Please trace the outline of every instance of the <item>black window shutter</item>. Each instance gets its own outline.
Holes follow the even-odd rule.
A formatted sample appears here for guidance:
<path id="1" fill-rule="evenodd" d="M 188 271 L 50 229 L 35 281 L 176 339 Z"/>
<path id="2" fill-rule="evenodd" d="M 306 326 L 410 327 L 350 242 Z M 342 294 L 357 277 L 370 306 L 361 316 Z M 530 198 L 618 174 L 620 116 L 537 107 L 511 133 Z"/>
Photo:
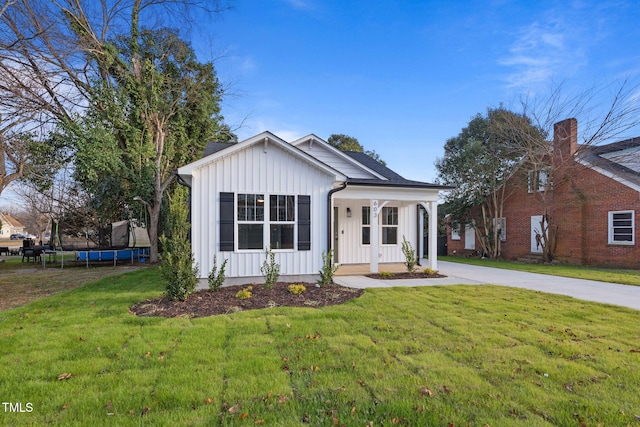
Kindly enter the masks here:
<path id="1" fill-rule="evenodd" d="M 303 251 L 307 251 L 311 249 L 311 220 L 310 199 L 310 195 L 298 195 L 298 250 Z"/>
<path id="2" fill-rule="evenodd" d="M 234 251 L 234 205 L 235 200 L 233 192 L 220 192 L 220 227 L 219 231 L 220 245 L 220 251 Z"/>

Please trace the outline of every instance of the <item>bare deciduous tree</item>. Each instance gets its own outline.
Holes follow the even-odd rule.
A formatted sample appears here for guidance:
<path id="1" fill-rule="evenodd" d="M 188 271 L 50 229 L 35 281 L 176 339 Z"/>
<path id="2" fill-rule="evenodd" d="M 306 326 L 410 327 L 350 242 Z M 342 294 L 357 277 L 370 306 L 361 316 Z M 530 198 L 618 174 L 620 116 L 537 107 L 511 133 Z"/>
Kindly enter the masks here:
<path id="1" fill-rule="evenodd" d="M 640 124 L 640 104 L 637 92 L 638 88 L 626 80 L 619 83 L 606 86 L 602 88 L 593 87 L 572 96 L 565 94 L 562 85 L 555 86 L 546 96 L 536 98 L 526 97 L 521 100 L 519 115 L 528 117 L 535 126 L 543 131 L 538 134 L 532 133 L 519 122 L 512 120 L 514 116 L 506 116 L 494 132 L 517 143 L 522 159 L 519 167 L 522 177 L 528 178 L 528 184 L 539 203 L 542 213 L 538 241 L 541 247 L 544 261 L 549 262 L 554 259 L 558 235 L 557 228 L 551 208 L 554 187 L 560 187 L 567 183 L 574 191 L 578 191 L 572 183 L 580 176 L 573 161 L 592 147 L 619 139 Z M 580 128 L 580 140 L 574 152 L 559 150 L 549 139 L 554 133 L 554 124 L 568 118 L 577 118 Z M 565 138 L 569 135 L 556 135 L 556 138 Z"/>
<path id="2" fill-rule="evenodd" d="M 42 129 L 51 129 L 56 125 L 71 123 L 89 107 L 97 108 L 95 88 L 114 88 L 120 83 L 135 83 L 144 88 L 149 69 L 140 59 L 138 43 L 144 27 L 143 22 L 159 26 L 171 16 L 171 24 L 175 27 L 175 16 L 179 16 L 182 22 L 188 24 L 192 12 L 198 12 L 200 16 L 219 12 L 226 7 L 216 0 L 71 0 L 16 0 L 0 15 L 0 111 L 9 112 L 19 118 L 28 118 Z M 169 130 L 168 117 L 178 113 L 155 110 L 144 111 L 142 134 L 150 132 L 149 140 L 154 144 L 154 152 L 142 162 L 154 162 L 159 175 L 153 177 L 154 192 L 143 197 L 152 220 L 148 228 L 152 242 L 151 261 L 157 261 L 157 241 L 160 211 L 164 192 L 173 178 L 167 171 L 172 167 L 164 157 L 167 151 L 166 143 Z M 131 52 L 128 64 L 114 42 L 118 39 L 129 41 Z M 186 105 L 177 101 L 177 107 Z"/>

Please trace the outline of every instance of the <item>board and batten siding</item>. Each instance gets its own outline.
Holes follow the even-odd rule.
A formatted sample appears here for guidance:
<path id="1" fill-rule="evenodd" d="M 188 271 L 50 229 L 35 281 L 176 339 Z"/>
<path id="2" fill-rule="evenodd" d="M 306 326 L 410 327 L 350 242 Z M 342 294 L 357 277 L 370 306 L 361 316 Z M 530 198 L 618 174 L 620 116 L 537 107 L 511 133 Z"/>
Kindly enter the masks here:
<path id="1" fill-rule="evenodd" d="M 371 246 L 362 244 L 362 206 L 369 206 L 369 200 L 361 199 L 335 199 L 334 204 L 338 209 L 338 262 L 342 264 L 358 264 L 370 262 Z M 398 224 L 397 245 L 382 245 L 382 232 L 379 233 L 379 263 L 391 263 L 404 262 L 405 258 L 402 252 L 402 240 L 403 234 L 411 244 L 414 250 L 418 247 L 416 240 L 417 211 L 416 203 L 390 202 L 384 207 L 398 207 Z M 347 217 L 347 207 L 351 209 L 351 218 Z M 382 227 L 381 218 L 378 217 L 380 229 Z"/>
<path id="2" fill-rule="evenodd" d="M 309 141 L 306 141 L 296 146 L 301 150 L 339 171 L 351 178 L 361 178 L 366 179 L 375 178 L 375 176 L 348 160 L 342 158 L 319 143 L 314 144 Z"/>
<path id="3" fill-rule="evenodd" d="M 238 193 L 273 195 L 309 195 L 311 204 L 311 241 L 310 250 L 274 250 L 282 275 L 317 274 L 322 265 L 322 252 L 326 250 L 327 206 L 327 195 L 333 185 L 335 177 L 274 144 L 268 144 L 265 151 L 264 144 L 255 144 L 220 158 L 193 171 L 192 188 L 192 220 L 193 230 L 201 230 L 200 234 L 192 233 L 192 247 L 200 278 L 206 278 L 213 266 L 213 258 L 216 254 L 218 266 L 227 258 L 226 277 L 250 277 L 261 276 L 260 268 L 265 259 L 265 250 L 220 251 L 220 192 L 230 192 L 236 195 L 236 202 Z M 234 242 L 237 249 L 237 209 L 234 202 Z M 298 230 L 296 226 L 294 239 L 297 248 Z M 296 197 L 296 223 L 298 218 Z"/>

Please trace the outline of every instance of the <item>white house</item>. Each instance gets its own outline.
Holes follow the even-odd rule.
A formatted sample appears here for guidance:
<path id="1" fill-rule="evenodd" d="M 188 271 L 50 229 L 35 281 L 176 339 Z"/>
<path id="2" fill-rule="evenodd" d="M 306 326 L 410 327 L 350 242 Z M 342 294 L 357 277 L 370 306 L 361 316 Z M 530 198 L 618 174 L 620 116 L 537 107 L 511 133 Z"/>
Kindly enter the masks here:
<path id="1" fill-rule="evenodd" d="M 403 235 L 422 258 L 423 252 L 423 209 L 429 212 L 429 252 L 428 267 L 437 270 L 437 237 L 436 222 L 439 191 L 448 187 L 405 179 L 363 153 L 339 151 L 313 134 L 290 143 L 267 131 L 236 144 L 210 143 L 203 158 L 178 169 L 178 176 L 191 190 L 192 251 L 203 279 L 212 270 L 214 254 L 219 264 L 228 258 L 226 273 L 227 278 L 260 279 L 260 268 L 265 259 L 265 249 L 271 246 L 280 265 L 281 280 L 299 280 L 315 278 L 322 265 L 322 254 L 333 248 L 335 262 L 342 264 L 370 264 L 370 272 L 377 272 L 379 263 L 404 262 L 401 248 Z"/>

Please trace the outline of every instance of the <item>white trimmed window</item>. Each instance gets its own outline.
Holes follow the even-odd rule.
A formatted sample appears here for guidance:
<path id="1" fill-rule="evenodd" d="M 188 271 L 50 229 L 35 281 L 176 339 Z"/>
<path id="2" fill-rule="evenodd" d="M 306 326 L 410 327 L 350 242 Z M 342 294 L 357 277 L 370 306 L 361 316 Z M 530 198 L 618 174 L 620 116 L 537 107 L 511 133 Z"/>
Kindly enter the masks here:
<path id="1" fill-rule="evenodd" d="M 370 217 L 371 219 L 370 210 L 370 206 L 362 206 L 362 231 L 361 233 L 362 245 L 370 245 L 370 236 L 371 224 Z"/>
<path id="2" fill-rule="evenodd" d="M 270 195 L 270 244 L 273 249 L 294 249 L 295 212 L 295 196 L 291 195 Z"/>
<path id="3" fill-rule="evenodd" d="M 237 216 L 238 250 L 262 250 L 269 245 L 273 250 L 284 249 L 294 249 L 296 221 L 296 196 L 290 195 L 270 195 L 266 198 L 264 194 L 237 194 Z"/>
<path id="4" fill-rule="evenodd" d="M 263 194 L 238 194 L 237 201 L 238 240 L 238 249 L 264 249 L 263 241 L 264 237 L 263 226 L 264 228 L 264 210 L 265 200 Z"/>
<path id="5" fill-rule="evenodd" d="M 458 224 L 453 224 L 451 227 L 451 239 L 454 240 L 461 240 L 460 231 L 460 225 Z"/>
<path id="6" fill-rule="evenodd" d="M 608 244 L 625 245 L 631 245 L 635 244 L 635 211 L 630 210 L 628 211 L 612 211 L 608 212 Z"/>
<path id="7" fill-rule="evenodd" d="M 394 245 L 398 243 L 398 207 L 382 207 L 382 244 Z"/>
<path id="8" fill-rule="evenodd" d="M 544 192 L 547 185 L 550 179 L 550 168 L 544 168 L 540 170 L 532 170 L 528 172 L 528 193 L 534 193 L 534 190 L 538 192 Z M 550 182 L 550 189 L 552 185 Z"/>

